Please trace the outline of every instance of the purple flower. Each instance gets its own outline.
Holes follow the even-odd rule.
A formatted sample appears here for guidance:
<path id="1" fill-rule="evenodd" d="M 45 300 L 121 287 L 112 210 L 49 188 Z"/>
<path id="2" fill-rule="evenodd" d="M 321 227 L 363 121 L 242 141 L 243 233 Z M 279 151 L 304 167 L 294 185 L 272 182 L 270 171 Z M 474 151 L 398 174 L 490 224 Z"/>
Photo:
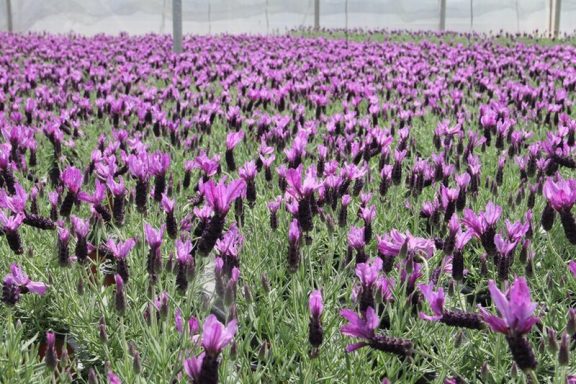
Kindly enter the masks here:
<path id="1" fill-rule="evenodd" d="M 420 291 L 428 303 L 433 313 L 433 316 L 428 315 L 423 312 L 419 312 L 419 317 L 425 320 L 432 321 L 438 321 L 443 318 L 444 306 L 445 298 L 443 289 L 439 288 L 437 292 L 433 292 L 433 282 L 428 284 L 419 284 L 418 287 Z"/>
<path id="2" fill-rule="evenodd" d="M 220 323 L 214 315 L 209 315 L 205 321 L 203 326 L 202 341 L 202 346 L 208 356 L 217 356 L 232 340 L 237 330 L 237 325 L 235 320 L 229 322 L 227 326 Z"/>
<path id="3" fill-rule="evenodd" d="M 499 234 L 497 234 L 494 238 L 494 242 L 497 250 L 500 255 L 505 257 L 509 256 L 511 252 L 516 248 L 517 242 L 513 241 L 509 241 Z"/>
<path id="4" fill-rule="evenodd" d="M 571 260 L 568 264 L 569 269 L 573 276 L 576 278 L 576 261 Z"/>
<path id="5" fill-rule="evenodd" d="M 272 213 L 276 213 L 279 209 L 282 203 L 282 199 L 281 196 L 278 196 L 277 198 L 267 203 L 267 207 L 270 211 Z"/>
<path id="6" fill-rule="evenodd" d="M 322 294 L 320 290 L 315 290 L 313 291 L 312 291 L 309 297 L 309 310 L 311 315 L 313 319 L 318 319 L 321 317 L 324 308 Z"/>
<path id="7" fill-rule="evenodd" d="M 210 180 L 202 185 L 201 189 L 205 197 L 207 204 L 213 209 L 216 214 L 222 215 L 226 215 L 234 200 L 239 197 L 245 192 L 246 186 L 245 180 L 238 179 L 226 184 L 224 180 L 217 184 Z"/>
<path id="8" fill-rule="evenodd" d="M 175 202 L 167 196 L 168 195 L 164 193 L 162 194 L 161 205 L 164 211 L 168 213 L 174 211 Z"/>
<path id="9" fill-rule="evenodd" d="M 41 295 L 41 296 L 45 294 L 48 286 L 44 283 L 31 280 L 23 270 L 16 264 L 11 264 L 10 269 L 11 272 L 5 276 L 3 280 L 4 284 L 7 284 L 15 286 L 20 289 L 22 293 L 28 292 L 36 294 Z"/>
<path id="10" fill-rule="evenodd" d="M 19 213 L 23 213 L 26 207 L 28 195 L 24 189 L 19 183 L 14 183 L 14 191 L 15 193 L 11 196 L 3 189 L 0 190 L 0 208 L 4 208 L 8 209 L 15 214 Z"/>
<path id="11" fill-rule="evenodd" d="M 300 228 L 297 220 L 293 219 L 290 224 L 288 236 L 290 244 L 298 244 L 299 240 L 300 240 L 301 234 Z"/>
<path id="12" fill-rule="evenodd" d="M 192 251 L 193 245 L 191 241 L 189 240 L 184 241 L 178 240 L 177 239 L 175 243 L 176 249 L 176 256 L 178 261 L 183 263 L 187 263 L 191 256 L 190 256 Z"/>
<path id="13" fill-rule="evenodd" d="M 374 349 L 386 352 L 394 353 L 401 356 L 409 356 L 412 352 L 412 341 L 381 335 L 376 335 L 375 331 L 380 323 L 380 320 L 372 307 L 368 307 L 363 318 L 347 308 L 340 311 L 341 315 L 349 322 L 340 328 L 341 333 L 346 336 L 364 339 L 364 341 L 346 345 L 346 352 L 352 352 L 363 347 L 368 346 Z"/>
<path id="14" fill-rule="evenodd" d="M 204 151 L 194 159 L 194 168 L 200 169 L 204 174 L 205 177 L 209 177 L 213 176 L 217 172 L 220 165 L 220 157 L 216 155 L 212 158 L 208 157 Z"/>
<path id="15" fill-rule="evenodd" d="M 365 223 L 372 223 L 373 221 L 376 216 L 376 208 L 373 204 L 372 206 L 366 207 L 360 209 L 360 214 Z"/>
<path id="16" fill-rule="evenodd" d="M 184 359 L 183 364 L 186 375 L 195 382 L 200 382 L 200 378 L 201 368 L 203 364 L 205 353 L 203 352 L 196 357 L 192 355 L 189 359 Z"/>
<path id="17" fill-rule="evenodd" d="M 544 184 L 543 189 L 543 194 L 552 207 L 557 211 L 570 210 L 576 201 L 576 179 L 571 179 L 569 180 L 559 179 L 556 183 L 549 177 Z"/>
<path id="18" fill-rule="evenodd" d="M 226 139 L 226 149 L 228 150 L 232 150 L 241 142 L 244 137 L 244 133 L 243 131 L 240 131 L 236 132 L 228 133 Z"/>
<path id="19" fill-rule="evenodd" d="M 138 155 L 130 155 L 127 160 L 128 167 L 131 174 L 135 177 L 142 181 L 148 180 L 149 176 L 149 166 L 148 155 L 144 152 Z"/>
<path id="20" fill-rule="evenodd" d="M 381 254 L 385 256 L 398 256 L 404 245 L 406 244 L 406 250 L 409 254 L 422 256 L 428 259 L 433 256 L 436 248 L 433 240 L 426 239 L 418 237 L 414 237 L 408 230 L 405 235 L 393 228 L 389 233 L 381 237 L 378 237 L 378 249 Z"/>
<path id="21" fill-rule="evenodd" d="M 4 231 L 8 231 L 13 232 L 17 231 L 18 229 L 22 224 L 25 217 L 24 213 L 19 213 L 15 215 L 8 217 L 3 213 L 5 212 L 0 211 L 0 223 L 2 226 Z"/>
<path id="22" fill-rule="evenodd" d="M 131 238 L 125 241 L 116 243 L 113 239 L 109 239 L 106 244 L 108 248 L 116 259 L 125 259 L 129 252 L 132 250 L 136 243 L 134 239 Z"/>
<path id="23" fill-rule="evenodd" d="M 96 205 L 101 204 L 106 196 L 106 185 L 101 182 L 100 180 L 96 179 L 95 184 L 95 189 L 93 194 L 88 193 L 82 191 L 78 193 L 78 199 L 85 202 Z"/>
<path id="24" fill-rule="evenodd" d="M 501 317 L 493 315 L 485 309 L 480 307 L 481 314 L 484 320 L 493 331 L 509 335 L 522 335 L 530 332 L 533 325 L 539 321 L 538 317 L 532 316 L 537 305 L 531 301 L 530 290 L 524 277 L 516 278 L 509 290 L 505 294 L 500 291 L 493 280 L 490 280 L 488 284 L 490 293 L 493 301 Z"/>
<path id="25" fill-rule="evenodd" d="M 218 252 L 220 256 L 231 256 L 237 258 L 239 254 L 243 244 L 244 238 L 238 229 L 237 225 L 232 225 L 229 229 L 216 243 L 215 247 Z"/>
<path id="26" fill-rule="evenodd" d="M 61 179 L 65 187 L 76 196 L 79 192 L 83 182 L 83 173 L 78 169 L 74 167 L 70 166 L 63 171 L 61 175 Z"/>
<path id="27" fill-rule="evenodd" d="M 484 211 L 483 217 L 488 226 L 493 226 L 496 224 L 500 217 L 502 213 L 502 208 L 499 206 L 491 202 L 489 202 L 486 206 L 485 213 Z"/>
<path id="28" fill-rule="evenodd" d="M 512 241 L 518 242 L 526 236 L 530 226 L 529 222 L 524 223 L 517 221 L 513 223 L 508 220 L 505 220 L 506 229 L 508 234 L 508 238 Z"/>
<path id="29" fill-rule="evenodd" d="M 165 175 L 170 166 L 170 155 L 166 153 L 156 152 L 149 156 L 148 161 L 150 172 L 156 176 L 161 175 Z"/>
<path id="30" fill-rule="evenodd" d="M 362 286 L 368 288 L 373 286 L 378 280 L 379 274 L 382 269 L 383 261 L 379 258 L 372 258 L 365 263 L 360 263 L 356 265 L 355 272 L 356 276 L 360 279 Z"/>
<path id="31" fill-rule="evenodd" d="M 347 240 L 348 238 L 348 245 L 352 248 L 356 250 L 358 250 L 363 249 L 365 245 L 364 234 L 364 230 L 363 228 L 355 227 L 354 226 L 349 229 Z"/>
<path id="32" fill-rule="evenodd" d="M 302 180 L 302 165 L 297 168 L 291 168 L 286 171 L 286 180 L 288 185 L 287 192 L 293 197 L 297 200 L 300 200 L 309 197 L 319 186 L 319 185 L 313 172 L 315 168 L 311 168 L 307 171 L 303 181 Z"/>
<path id="33" fill-rule="evenodd" d="M 247 182 L 254 179 L 257 173 L 257 169 L 256 164 L 254 161 L 249 161 L 244 164 L 239 170 L 239 176 Z"/>
<path id="34" fill-rule="evenodd" d="M 147 223 L 146 223 L 144 228 L 145 236 L 147 242 L 150 248 L 157 248 L 161 246 L 164 230 L 164 228 L 156 229 Z"/>
<path id="35" fill-rule="evenodd" d="M 348 324 L 341 327 L 341 333 L 346 336 L 367 339 L 372 339 L 375 335 L 375 329 L 379 326 L 380 321 L 373 308 L 369 307 L 365 313 L 365 318 L 360 317 L 356 312 L 348 309 L 344 309 L 339 312 L 341 316 L 348 320 Z M 354 344 L 349 344 L 346 348 L 346 352 L 351 352 L 362 347 L 368 345 L 364 343 L 358 343 Z"/>
<path id="36" fill-rule="evenodd" d="M 73 229 L 77 236 L 84 238 L 88 235 L 90 227 L 88 221 L 80 218 L 76 216 L 71 216 L 71 221 Z"/>
<path id="37" fill-rule="evenodd" d="M 107 379 L 109 384 L 122 384 L 122 382 L 118 376 L 112 371 L 108 371 L 107 375 Z"/>
<path id="38" fill-rule="evenodd" d="M 346 207 L 351 203 L 352 199 L 350 195 L 346 194 L 343 197 L 342 195 L 341 203 L 343 207 Z"/>
<path id="39" fill-rule="evenodd" d="M 120 177 L 118 182 L 117 182 L 111 177 L 109 177 L 106 183 L 109 189 L 115 197 L 116 196 L 121 196 L 126 193 L 125 192 L 126 190 L 123 178 L 121 177 Z"/>

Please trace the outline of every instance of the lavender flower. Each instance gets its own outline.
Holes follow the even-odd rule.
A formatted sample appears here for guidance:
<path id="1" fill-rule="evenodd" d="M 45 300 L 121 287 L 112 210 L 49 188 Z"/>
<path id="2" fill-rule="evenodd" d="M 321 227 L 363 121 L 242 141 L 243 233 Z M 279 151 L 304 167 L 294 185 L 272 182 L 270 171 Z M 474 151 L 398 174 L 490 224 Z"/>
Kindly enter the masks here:
<path id="1" fill-rule="evenodd" d="M 289 243 L 288 256 L 288 262 L 289 270 L 292 272 L 296 271 L 299 265 L 300 261 L 300 246 L 301 232 L 298 220 L 294 219 L 290 225 L 288 236 Z"/>
<path id="2" fill-rule="evenodd" d="M 311 355 L 314 356 L 317 354 L 318 349 L 321 345 L 323 341 L 323 336 L 324 334 L 321 322 L 321 318 L 324 307 L 323 302 L 322 294 L 320 290 L 313 290 L 309 297 L 309 309 L 310 313 L 309 330 L 309 337 L 308 335 L 309 342 L 312 347 Z"/>
<path id="3" fill-rule="evenodd" d="M 25 216 L 21 213 L 8 217 L 3 213 L 5 212 L 0 211 L 0 224 L 2 225 L 2 229 L 5 235 L 10 248 L 14 253 L 18 255 L 23 253 L 22 241 L 18 230 L 22 224 L 24 220 Z"/>
<path id="4" fill-rule="evenodd" d="M 242 130 L 237 132 L 232 132 L 227 134 L 226 141 L 226 149 L 225 158 L 228 169 L 231 172 L 235 171 L 236 169 L 233 150 L 242 140 L 244 137 L 244 133 Z"/>
<path id="5" fill-rule="evenodd" d="M 428 303 L 432 311 L 433 315 L 428 315 L 423 312 L 419 313 L 420 318 L 430 321 L 439 321 L 449 326 L 473 329 L 482 329 L 483 325 L 481 318 L 478 314 L 470 312 L 444 310 L 444 303 L 445 300 L 443 288 L 439 288 L 437 292 L 434 292 L 432 283 L 428 284 L 419 284 L 418 287 L 421 292 Z"/>
<path id="6" fill-rule="evenodd" d="M 156 282 L 158 272 L 161 267 L 161 255 L 160 248 L 164 231 L 164 228 L 156 229 L 146 223 L 144 228 L 145 236 L 147 242 L 149 246 L 149 251 L 147 259 L 147 271 L 152 283 Z"/>
<path id="7" fill-rule="evenodd" d="M 83 176 L 82 172 L 78 169 L 74 167 L 67 167 L 62 173 L 60 177 L 62 182 L 68 191 L 67 195 L 64 199 L 60 208 L 60 215 L 65 217 L 69 216 L 73 206 L 78 200 L 78 194 L 82 185 L 83 181 Z"/>
<path id="8" fill-rule="evenodd" d="M 214 215 L 205 227 L 198 245 L 199 252 L 203 255 L 207 255 L 213 248 L 223 229 L 226 215 L 231 206 L 232 202 L 244 194 L 246 187 L 244 180 L 240 179 L 231 182 L 227 184 L 223 181 L 217 184 L 210 180 L 203 185 L 202 189 L 207 203 L 214 211 Z"/>
<path id="9" fill-rule="evenodd" d="M 192 252 L 193 246 L 191 241 L 189 240 L 186 241 L 176 240 L 177 269 L 176 284 L 179 291 L 183 293 L 186 292 L 188 285 L 188 276 L 190 273 L 189 271 L 193 272 L 195 266 L 194 263 L 194 259 L 192 256 Z"/>
<path id="10" fill-rule="evenodd" d="M 576 202 L 576 180 L 572 179 L 568 180 L 561 179 L 556 182 L 549 178 L 544 184 L 543 189 L 543 193 L 548 202 L 549 206 L 559 213 L 565 234 L 567 238 L 572 244 L 576 244 L 576 223 L 574 217 L 571 212 L 572 207 Z M 551 222 L 545 223 L 546 219 L 545 217 L 546 211 L 543 214 L 543 224 L 546 229 L 551 227 Z M 551 216 L 549 212 L 547 215 L 553 219 L 553 215 Z"/>
<path id="11" fill-rule="evenodd" d="M 174 200 L 170 199 L 166 194 L 162 194 L 161 205 L 165 213 L 166 217 L 165 222 L 166 220 L 166 231 L 171 239 L 176 239 L 178 232 L 178 226 L 174 214 L 174 207 L 175 205 Z"/>
<path id="12" fill-rule="evenodd" d="M 186 374 L 196 383 L 214 384 L 218 383 L 218 357 L 224 348 L 231 343 L 237 329 L 236 321 L 232 321 L 226 326 L 219 322 L 214 315 L 209 315 L 204 323 L 201 342 L 204 352 L 197 357 L 185 359 L 183 363 Z"/>
<path id="13" fill-rule="evenodd" d="M 134 247 L 136 243 L 134 239 L 129 239 L 123 242 L 116 242 L 110 238 L 106 244 L 116 261 L 116 271 L 118 275 L 122 278 L 123 283 L 128 283 L 129 277 L 128 266 L 126 260 L 128 254 Z"/>
<path id="14" fill-rule="evenodd" d="M 45 283 L 33 281 L 22 270 L 17 264 L 11 264 L 10 269 L 11 272 L 5 276 L 3 280 L 2 297 L 3 302 L 8 305 L 15 305 L 19 300 L 21 294 L 31 293 L 40 295 L 41 296 L 45 294 L 48 287 Z"/>
<path id="15" fill-rule="evenodd" d="M 504 294 L 497 287 L 495 282 L 490 280 L 488 284 L 490 293 L 493 301 L 501 317 L 494 316 L 484 308 L 480 307 L 480 311 L 484 321 L 495 332 L 503 333 L 506 337 L 511 352 L 514 360 L 520 369 L 526 371 L 535 369 L 537 364 L 533 351 L 525 335 L 530 332 L 533 325 L 537 323 L 540 319 L 532 315 L 537 305 L 531 302 L 530 290 L 526 282 L 525 278 L 521 277 L 515 279 L 509 290 Z"/>
<path id="16" fill-rule="evenodd" d="M 373 349 L 385 352 L 393 353 L 403 357 L 407 357 L 411 355 L 413 350 L 411 341 L 404 339 L 381 335 L 377 335 L 375 331 L 381 321 L 376 314 L 375 310 L 371 307 L 369 307 L 362 318 L 355 313 L 347 308 L 340 311 L 341 316 L 348 320 L 348 324 L 341 327 L 341 333 L 345 336 L 364 339 L 364 341 L 347 345 L 346 352 L 352 352 L 367 345 Z"/>
<path id="17" fill-rule="evenodd" d="M 313 229 L 312 210 L 311 206 L 313 193 L 319 186 L 319 185 L 313 172 L 314 168 L 310 168 L 302 182 L 302 166 L 295 169 L 288 169 L 286 172 L 286 179 L 288 186 L 287 193 L 295 199 L 298 203 L 298 214 L 297 216 L 300 226 L 304 232 L 308 232 Z"/>

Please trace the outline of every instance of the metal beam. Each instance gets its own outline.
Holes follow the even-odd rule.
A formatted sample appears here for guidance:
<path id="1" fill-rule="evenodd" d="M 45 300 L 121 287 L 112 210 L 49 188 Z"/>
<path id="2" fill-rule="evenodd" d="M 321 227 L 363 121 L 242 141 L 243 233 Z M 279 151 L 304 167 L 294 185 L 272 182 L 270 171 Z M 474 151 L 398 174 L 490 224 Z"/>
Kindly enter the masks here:
<path id="1" fill-rule="evenodd" d="M 315 30 L 319 30 L 320 26 L 320 0 L 314 0 L 314 28 Z"/>
<path id="2" fill-rule="evenodd" d="M 440 31 L 445 31 L 446 27 L 446 0 L 440 0 L 440 26 L 439 24 Z"/>
<path id="3" fill-rule="evenodd" d="M 8 32 L 13 32 L 13 26 L 12 13 L 11 0 L 6 0 L 6 6 L 7 22 L 7 26 Z"/>
<path id="4" fill-rule="evenodd" d="M 172 0 L 172 6 L 173 32 L 173 52 L 178 53 L 182 52 L 182 0 Z"/>

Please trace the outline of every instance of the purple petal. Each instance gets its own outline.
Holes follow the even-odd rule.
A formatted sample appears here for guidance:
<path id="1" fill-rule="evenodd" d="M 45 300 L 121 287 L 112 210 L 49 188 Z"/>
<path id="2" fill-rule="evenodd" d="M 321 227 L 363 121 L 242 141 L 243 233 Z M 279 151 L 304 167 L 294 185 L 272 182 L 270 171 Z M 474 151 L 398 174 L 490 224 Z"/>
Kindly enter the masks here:
<path id="1" fill-rule="evenodd" d="M 48 286 L 45 283 L 39 282 L 30 281 L 27 285 L 26 283 L 26 288 L 32 293 L 37 294 L 41 296 L 45 294 Z"/>
<path id="2" fill-rule="evenodd" d="M 358 342 L 360 343 L 356 343 L 348 344 L 345 349 L 346 352 L 349 353 L 353 352 L 365 346 L 367 346 L 367 344 L 363 342 Z"/>

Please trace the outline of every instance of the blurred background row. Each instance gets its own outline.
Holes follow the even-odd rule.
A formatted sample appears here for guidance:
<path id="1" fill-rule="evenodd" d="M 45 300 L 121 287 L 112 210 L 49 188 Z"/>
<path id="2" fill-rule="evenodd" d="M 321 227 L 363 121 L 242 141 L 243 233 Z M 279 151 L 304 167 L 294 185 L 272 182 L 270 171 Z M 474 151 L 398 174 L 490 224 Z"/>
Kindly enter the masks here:
<path id="1" fill-rule="evenodd" d="M 435 30 L 494 32 L 502 30 L 508 32 L 535 32 L 546 33 L 554 30 L 554 24 L 559 33 L 572 33 L 576 28 L 576 0 L 182 0 L 182 28 L 184 34 L 254 33 L 275 34 L 298 28 L 314 27 L 315 23 L 315 7 L 319 5 L 319 27 L 324 28 L 341 28 Z M 125 32 L 135 34 L 172 32 L 172 0 L 0 0 L 0 30 L 17 32 L 44 31 L 55 33 L 74 32 L 87 35 Z M 556 3 L 559 11 L 555 15 Z"/>

